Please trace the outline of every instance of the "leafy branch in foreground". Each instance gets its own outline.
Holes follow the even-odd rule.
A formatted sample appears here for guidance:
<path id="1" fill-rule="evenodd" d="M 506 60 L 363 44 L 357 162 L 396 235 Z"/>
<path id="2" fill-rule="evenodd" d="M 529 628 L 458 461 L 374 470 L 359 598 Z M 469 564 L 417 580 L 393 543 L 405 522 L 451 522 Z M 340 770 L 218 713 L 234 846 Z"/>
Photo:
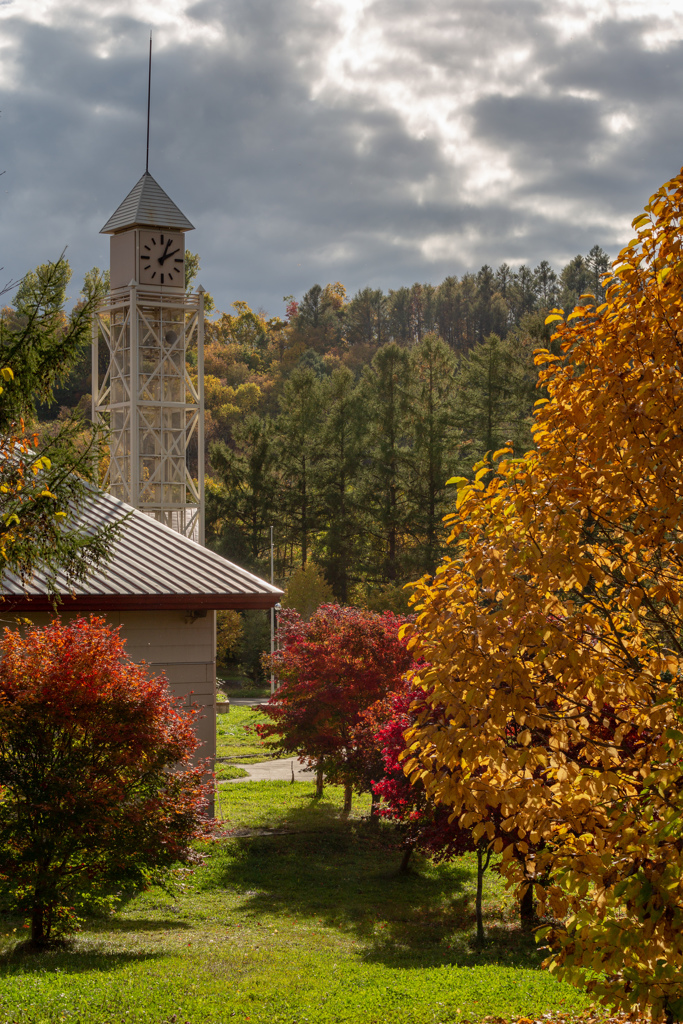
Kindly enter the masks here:
<path id="1" fill-rule="evenodd" d="M 42 437 L 22 433 L 0 436 L 0 571 L 13 574 L 26 583 L 36 571 L 43 577 L 52 596 L 57 596 L 60 576 L 62 588 L 84 578 L 94 565 L 106 560 L 122 520 L 117 519 L 96 529 L 81 524 L 79 514 L 93 495 L 93 486 L 88 481 L 96 455 L 100 450 L 99 437 L 92 433 L 81 446 L 82 425 L 77 419 L 63 424 L 55 435 Z"/>
<path id="2" fill-rule="evenodd" d="M 13 304 L 0 312 L 0 516 L 0 575 L 10 572 L 25 582 L 39 570 L 54 598 L 57 594 L 57 580 L 61 573 L 61 588 L 85 577 L 92 566 L 106 559 L 119 524 L 113 521 L 96 530 L 82 525 L 79 516 L 92 491 L 104 441 L 103 432 L 74 415 L 39 434 L 28 425 L 35 421 L 36 401 L 50 402 L 54 387 L 63 381 L 89 341 L 91 318 L 102 293 L 103 282 L 93 271 L 87 276 L 85 296 L 68 315 L 65 311 L 66 287 L 72 273 L 63 255 L 54 263 L 46 263 L 27 275 L 20 284 Z"/>

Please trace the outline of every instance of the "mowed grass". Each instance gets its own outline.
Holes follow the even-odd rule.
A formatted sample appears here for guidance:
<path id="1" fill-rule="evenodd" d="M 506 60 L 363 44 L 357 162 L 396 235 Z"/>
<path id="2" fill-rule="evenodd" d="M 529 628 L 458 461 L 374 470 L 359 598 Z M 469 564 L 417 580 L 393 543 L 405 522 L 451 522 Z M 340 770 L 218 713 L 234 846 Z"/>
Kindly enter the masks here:
<path id="1" fill-rule="evenodd" d="M 475 946 L 473 901 L 476 873 L 470 856 L 440 867 L 419 859 L 409 876 L 398 875 L 400 852 L 395 833 L 389 824 L 371 825 L 364 816 L 368 801 L 356 801 L 350 820 L 341 819 L 342 791 L 331 786 L 317 802 L 310 781 L 225 784 L 220 787 L 224 835 L 203 848 L 205 863 L 182 876 L 174 893 L 152 890 L 129 901 L 113 919 L 88 921 L 69 949 L 34 957 L 13 952 L 23 921 L 0 921 L 0 1024 L 55 1024 L 66 1021 L 82 1024 L 227 1024 L 245 1021 L 272 1024 L 428 1024 L 554 1013 L 570 1018 L 587 1007 L 586 998 L 540 969 L 541 955 L 518 928 L 516 906 L 494 873 L 487 874 L 485 892 L 488 939 L 484 949 Z"/>
<path id="2" fill-rule="evenodd" d="M 217 757 L 227 764 L 247 763 L 263 761 L 273 757 L 272 752 L 262 744 L 254 728 L 258 721 L 262 721 L 264 717 L 257 707 L 241 706 L 232 706 L 229 713 L 217 715 Z"/>

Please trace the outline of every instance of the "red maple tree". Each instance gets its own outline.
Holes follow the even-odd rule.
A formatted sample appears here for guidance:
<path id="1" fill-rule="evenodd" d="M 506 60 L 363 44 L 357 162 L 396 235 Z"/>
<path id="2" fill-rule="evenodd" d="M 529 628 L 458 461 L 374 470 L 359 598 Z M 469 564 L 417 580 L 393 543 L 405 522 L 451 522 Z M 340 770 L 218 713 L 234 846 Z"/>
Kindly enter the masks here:
<path id="1" fill-rule="evenodd" d="M 384 768 L 372 785 L 373 797 L 381 801 L 379 815 L 396 823 L 402 831 L 404 853 L 400 871 L 406 871 L 413 851 L 420 851 L 437 863 L 473 851 L 477 853 L 478 873 L 475 903 L 478 941 L 484 940 L 482 903 L 483 895 L 483 876 L 490 862 L 491 850 L 488 841 L 476 842 L 470 829 L 461 826 L 457 819 L 451 820 L 451 808 L 437 803 L 428 796 L 420 779 L 410 780 L 403 770 L 406 747 L 405 732 L 419 720 L 443 718 L 443 709 L 429 705 L 425 690 L 413 688 L 407 679 L 403 687 L 368 709 L 366 715 L 367 721 L 377 723 L 371 744 L 381 753 Z"/>
<path id="2" fill-rule="evenodd" d="M 350 809 L 352 788 L 360 779 L 356 728 L 365 709 L 400 686 L 402 678 L 413 662 L 398 632 L 406 620 L 390 612 L 378 613 L 336 605 L 322 605 L 307 623 L 292 609 L 281 614 L 280 648 L 273 657 L 272 664 L 280 686 L 263 710 L 270 721 L 257 727 L 259 734 L 271 748 L 284 754 L 295 754 L 316 768 L 321 792 L 323 773 L 330 781 L 341 782 L 346 788 L 345 811 Z"/>
<path id="3" fill-rule="evenodd" d="M 98 901 L 111 904 L 111 893 L 122 886 L 148 884 L 155 871 L 190 859 L 190 841 L 208 830 L 206 768 L 189 764 L 198 743 L 192 726 L 196 712 L 180 711 L 163 677 L 148 678 L 147 669 L 127 659 L 122 639 L 103 619 L 95 617 L 20 631 L 6 629 L 0 641 L 0 886 L 18 911 L 31 917 L 31 945 L 44 948 L 54 935 L 74 928 L 79 907 Z"/>

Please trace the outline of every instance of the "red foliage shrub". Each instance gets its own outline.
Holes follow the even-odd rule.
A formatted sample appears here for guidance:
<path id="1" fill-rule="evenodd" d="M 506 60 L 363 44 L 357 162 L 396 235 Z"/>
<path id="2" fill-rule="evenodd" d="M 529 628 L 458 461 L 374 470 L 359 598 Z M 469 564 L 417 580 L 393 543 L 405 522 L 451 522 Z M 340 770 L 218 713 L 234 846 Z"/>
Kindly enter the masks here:
<path id="1" fill-rule="evenodd" d="M 375 748 L 381 751 L 383 763 L 383 776 L 372 785 L 374 795 L 381 800 L 379 815 L 400 824 L 403 834 L 407 861 L 410 851 L 416 848 L 437 862 L 477 849 L 469 829 L 462 829 L 456 821 L 449 822 L 450 808 L 436 804 L 426 796 L 424 787 L 419 779 L 412 783 L 404 773 L 402 755 L 406 747 L 404 732 L 415 723 L 419 714 L 427 712 L 432 716 L 437 712 L 427 705 L 424 690 L 412 688 L 408 682 L 401 690 L 392 694 L 379 704 L 369 709 L 368 714 L 380 724 L 374 736 Z"/>
<path id="2" fill-rule="evenodd" d="M 278 691 L 263 709 L 270 721 L 258 726 L 259 735 L 270 742 L 268 746 L 285 754 L 296 754 L 324 771 L 329 780 L 358 785 L 367 775 L 356 729 L 365 709 L 401 685 L 402 678 L 413 662 L 398 632 L 405 620 L 388 611 L 380 614 L 338 605 L 322 605 L 307 623 L 294 611 L 285 611 L 280 616 L 280 650 L 273 656 L 273 667 L 280 684 Z"/>
<path id="3" fill-rule="evenodd" d="M 193 728 L 194 712 L 179 711 L 163 677 L 148 679 L 145 667 L 127 660 L 122 639 L 100 618 L 63 623 L 57 619 L 45 628 L 31 628 L 24 634 L 6 629 L 0 643 L 0 885 L 16 910 L 31 915 L 33 945 L 44 946 L 53 934 L 73 926 L 78 902 L 111 901 L 113 892 L 121 886 L 147 884 L 153 871 L 190 858 L 189 842 L 207 831 L 205 769 L 189 765 L 197 744 Z"/>

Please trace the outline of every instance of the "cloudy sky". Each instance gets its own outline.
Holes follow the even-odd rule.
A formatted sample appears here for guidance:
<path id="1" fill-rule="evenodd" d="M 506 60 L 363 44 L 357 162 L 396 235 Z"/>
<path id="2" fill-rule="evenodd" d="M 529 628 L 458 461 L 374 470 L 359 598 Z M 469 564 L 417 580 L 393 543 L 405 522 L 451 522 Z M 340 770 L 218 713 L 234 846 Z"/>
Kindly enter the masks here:
<path id="1" fill-rule="evenodd" d="M 0 261 L 3 282 L 67 249 L 77 280 L 91 265 L 107 266 L 109 241 L 98 230 L 144 171 L 148 28 L 155 30 L 150 171 L 195 225 L 188 245 L 202 257 L 201 281 L 223 309 L 238 298 L 274 314 L 283 312 L 282 296 L 302 294 L 312 283 L 341 280 L 350 294 L 366 284 L 387 289 L 491 265 L 550 262 L 557 267 L 597 242 L 613 256 L 630 236 L 629 223 L 660 184 L 680 170 L 683 155 L 683 0 L 437 0 L 0 0 Z"/>

